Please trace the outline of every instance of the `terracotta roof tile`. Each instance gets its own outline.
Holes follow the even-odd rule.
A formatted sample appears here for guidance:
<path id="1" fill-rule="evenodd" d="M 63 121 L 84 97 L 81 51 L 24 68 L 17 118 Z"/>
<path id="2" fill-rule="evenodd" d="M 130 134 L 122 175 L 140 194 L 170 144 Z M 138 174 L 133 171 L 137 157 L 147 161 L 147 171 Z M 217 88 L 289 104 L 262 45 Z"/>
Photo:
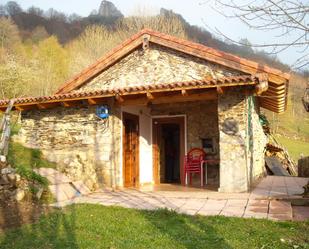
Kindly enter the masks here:
<path id="1" fill-rule="evenodd" d="M 225 77 L 218 79 L 214 79 L 196 80 L 181 82 L 163 83 L 159 84 L 145 85 L 139 84 L 122 88 L 108 88 L 100 90 L 96 90 L 85 92 L 74 92 L 59 94 L 48 96 L 17 98 L 14 101 L 14 105 L 23 104 L 36 104 L 55 101 L 68 100 L 76 98 L 91 97 L 104 97 L 113 96 L 117 94 L 124 95 L 132 94 L 136 94 L 143 91 L 170 90 L 181 88 L 200 87 L 205 86 L 209 86 L 213 87 L 223 85 L 227 85 L 234 83 L 242 83 L 246 86 L 246 83 L 253 83 L 257 81 L 257 78 L 250 75 L 244 75 L 240 76 Z M 9 102 L 8 98 L 7 100 L 0 100 L 0 106 L 6 106 Z"/>

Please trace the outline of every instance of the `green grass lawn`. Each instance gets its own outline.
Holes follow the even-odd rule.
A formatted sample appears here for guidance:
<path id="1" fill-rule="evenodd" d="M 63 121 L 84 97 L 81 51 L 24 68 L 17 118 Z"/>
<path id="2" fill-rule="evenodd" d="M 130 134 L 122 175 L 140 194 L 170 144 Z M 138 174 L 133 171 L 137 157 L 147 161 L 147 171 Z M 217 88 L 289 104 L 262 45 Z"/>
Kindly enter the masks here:
<path id="1" fill-rule="evenodd" d="M 18 143 L 14 142 L 10 142 L 8 158 L 8 160 L 11 164 L 16 165 L 23 165 L 28 168 L 43 168 L 41 167 L 48 168 L 55 168 L 56 164 L 50 162 L 44 159 L 40 150 L 27 148 Z"/>
<path id="2" fill-rule="evenodd" d="M 11 139 L 9 144 L 8 159 L 9 164 L 16 169 L 19 174 L 29 180 L 35 181 L 40 183 L 46 186 L 48 185 L 47 179 L 37 174 L 32 170 L 35 168 L 55 168 L 56 164 L 50 162 L 43 158 L 43 156 L 40 150 L 36 149 L 27 148 L 19 143 L 15 142 Z M 11 134 L 12 136 L 18 134 L 20 127 L 16 124 L 12 126 L 12 130 Z"/>
<path id="3" fill-rule="evenodd" d="M 233 248 L 242 249 L 261 248 L 265 249 L 282 248 L 309 248 L 309 222 L 274 222 L 266 220 L 244 219 L 239 218 L 190 216 L 177 214 L 166 210 L 152 211 L 145 211 L 113 207 L 106 207 L 98 205 L 85 205 L 69 206 L 65 211 L 57 211 L 43 218 L 36 224 L 24 226 L 20 229 L 12 230 L 0 235 L 0 248 L 4 249 L 49 248 L 71 248 L 78 249 L 87 248 L 91 249 L 102 248 L 175 248 L 210 249 Z"/>
<path id="4" fill-rule="evenodd" d="M 39 175 L 32 170 L 35 168 L 43 168 L 41 167 L 50 168 L 54 168 L 57 166 L 53 163 L 51 163 L 44 159 L 40 150 L 27 148 L 18 143 L 10 142 L 9 146 L 8 161 L 12 167 L 14 167 L 20 175 L 31 181 L 35 181 L 43 185 L 47 186 L 48 182 L 46 178 Z"/>
<path id="5" fill-rule="evenodd" d="M 299 158 L 300 160 L 300 155 L 303 154 L 303 156 L 309 156 L 309 143 L 284 137 L 282 136 L 278 137 L 277 138 L 278 142 L 284 146 L 288 151 L 289 155 L 295 160 L 296 164 Z"/>

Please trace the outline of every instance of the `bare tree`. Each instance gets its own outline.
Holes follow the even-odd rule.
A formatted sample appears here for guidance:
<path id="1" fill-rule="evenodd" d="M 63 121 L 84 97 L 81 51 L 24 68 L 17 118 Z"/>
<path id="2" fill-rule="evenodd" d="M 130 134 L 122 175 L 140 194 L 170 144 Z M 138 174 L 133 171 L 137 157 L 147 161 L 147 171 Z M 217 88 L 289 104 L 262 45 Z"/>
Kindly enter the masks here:
<path id="1" fill-rule="evenodd" d="M 203 3 L 204 4 L 210 4 L 214 10 L 228 18 L 235 18 L 240 20 L 250 28 L 261 31 L 272 31 L 276 36 L 276 42 L 272 42 L 263 44 L 251 44 L 252 47 L 261 48 L 271 48 L 271 54 L 277 54 L 291 47 L 295 47 L 298 48 L 299 56 L 293 65 L 293 69 L 299 69 L 307 67 L 309 64 L 309 19 L 309 0 L 210 0 Z M 234 43 L 245 46 L 242 42 L 238 42 L 232 39 L 216 28 L 216 33 Z"/>

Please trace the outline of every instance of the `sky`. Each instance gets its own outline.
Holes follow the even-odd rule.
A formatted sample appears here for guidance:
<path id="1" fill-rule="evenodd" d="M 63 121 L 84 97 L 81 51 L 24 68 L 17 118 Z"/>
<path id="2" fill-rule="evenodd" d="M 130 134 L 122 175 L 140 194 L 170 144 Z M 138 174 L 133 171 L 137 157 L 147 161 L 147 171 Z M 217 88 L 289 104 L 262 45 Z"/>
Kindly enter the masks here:
<path id="1" fill-rule="evenodd" d="M 145 9 L 151 12 L 155 12 L 162 8 L 170 9 L 177 13 L 181 14 L 190 24 L 200 26 L 205 28 L 211 32 L 217 29 L 226 36 L 234 40 L 238 41 L 242 38 L 247 38 L 252 44 L 263 44 L 277 41 L 276 34 L 270 32 L 264 33 L 250 29 L 244 24 L 237 20 L 227 19 L 214 10 L 205 0 L 111 0 L 117 8 L 126 16 L 134 14 L 139 9 Z M 100 7 L 101 0 L 15 0 L 24 10 L 32 6 L 40 7 L 41 9 L 46 10 L 52 8 L 67 14 L 76 13 L 82 16 L 88 16 L 91 11 Z M 282 62 L 292 65 L 300 55 L 299 49 L 295 48 L 290 48 L 290 49 L 277 55 Z M 7 0 L 0 0 L 0 4 L 5 4 Z"/>

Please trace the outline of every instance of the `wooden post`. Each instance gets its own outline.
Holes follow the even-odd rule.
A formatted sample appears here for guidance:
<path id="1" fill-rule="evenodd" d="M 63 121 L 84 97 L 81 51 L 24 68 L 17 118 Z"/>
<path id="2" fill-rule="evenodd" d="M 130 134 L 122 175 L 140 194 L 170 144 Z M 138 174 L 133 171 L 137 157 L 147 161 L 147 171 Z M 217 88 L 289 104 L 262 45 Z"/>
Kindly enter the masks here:
<path id="1" fill-rule="evenodd" d="M 8 148 L 11 130 L 10 125 L 10 112 L 12 109 L 14 104 L 14 100 L 10 100 L 10 101 L 6 110 L 3 118 L 0 125 L 0 132 L 2 132 L 2 134 L 0 140 L 0 155 L 2 155 L 5 157 L 7 156 L 8 152 Z"/>

